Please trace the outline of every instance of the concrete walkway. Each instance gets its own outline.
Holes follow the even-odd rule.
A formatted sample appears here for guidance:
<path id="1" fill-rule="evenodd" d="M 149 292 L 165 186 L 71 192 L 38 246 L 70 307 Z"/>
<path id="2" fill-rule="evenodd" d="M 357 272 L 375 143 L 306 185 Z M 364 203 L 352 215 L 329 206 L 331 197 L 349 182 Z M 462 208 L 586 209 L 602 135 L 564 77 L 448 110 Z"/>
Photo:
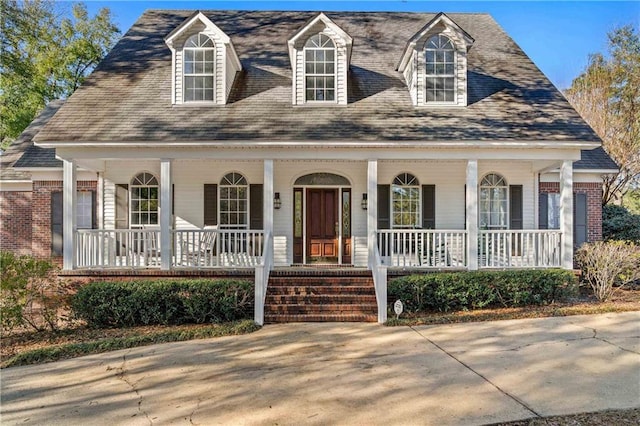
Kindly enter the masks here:
<path id="1" fill-rule="evenodd" d="M 1 371 L 1 424 L 128 425 L 171 424 L 279 424 L 425 424 L 442 425 L 483 424 L 543 416 L 623 408 L 640 407 L 640 312 L 617 314 L 420 327 L 386 327 L 373 324 L 296 324 L 268 326 L 251 335 L 150 346 L 36 366 L 12 368 Z"/>

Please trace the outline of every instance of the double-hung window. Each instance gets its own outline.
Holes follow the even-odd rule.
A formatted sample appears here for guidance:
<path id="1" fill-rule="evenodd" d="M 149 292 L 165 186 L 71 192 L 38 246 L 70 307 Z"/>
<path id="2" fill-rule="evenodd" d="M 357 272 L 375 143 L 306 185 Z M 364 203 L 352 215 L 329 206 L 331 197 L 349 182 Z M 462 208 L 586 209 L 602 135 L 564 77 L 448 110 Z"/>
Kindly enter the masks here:
<path id="1" fill-rule="evenodd" d="M 444 35 L 439 34 L 429 38 L 426 44 L 425 58 L 426 60 L 426 83 L 425 90 L 427 103 L 455 103 L 455 50 L 452 41 Z"/>
<path id="2" fill-rule="evenodd" d="M 215 83 L 215 46 L 210 37 L 203 33 L 199 33 L 190 37 L 185 44 L 183 52 L 184 98 L 184 102 L 209 101 L 214 101 Z"/>
<path id="3" fill-rule="evenodd" d="M 220 214 L 220 219 L 219 223 L 221 227 L 236 229 L 244 229 L 248 228 L 248 191 L 249 189 L 247 180 L 241 173 L 232 172 L 225 175 L 220 182 L 220 194 L 219 198 Z"/>
<path id="4" fill-rule="evenodd" d="M 153 174 L 146 172 L 142 172 L 134 177 L 131 183 L 131 190 L 130 194 L 131 200 L 130 208 L 131 220 L 131 227 L 141 227 L 144 225 L 158 225 L 158 210 L 159 202 L 158 198 L 159 190 L 158 180 Z"/>
<path id="5" fill-rule="evenodd" d="M 485 176 L 482 180 L 480 186 L 480 198 L 479 202 L 480 206 L 480 225 L 482 229 L 508 229 L 508 186 L 504 178 L 498 174 L 493 173 Z"/>
<path id="6" fill-rule="evenodd" d="M 391 204 L 392 210 L 392 222 L 393 228 L 400 229 L 414 229 L 420 227 L 420 188 L 418 180 L 414 175 L 407 173 L 403 173 L 395 177 L 391 186 L 392 200 Z"/>
<path id="7" fill-rule="evenodd" d="M 304 46 L 305 68 L 305 99 L 307 102 L 312 101 L 329 101 L 334 102 L 336 99 L 335 87 L 336 83 L 336 48 L 331 38 L 321 33 L 311 36 Z"/>

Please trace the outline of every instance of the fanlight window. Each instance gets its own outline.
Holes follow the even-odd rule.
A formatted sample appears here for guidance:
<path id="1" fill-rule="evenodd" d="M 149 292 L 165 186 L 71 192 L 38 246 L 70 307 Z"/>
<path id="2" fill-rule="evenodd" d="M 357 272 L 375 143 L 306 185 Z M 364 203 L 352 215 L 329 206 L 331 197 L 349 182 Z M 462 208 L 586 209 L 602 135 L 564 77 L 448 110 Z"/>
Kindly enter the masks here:
<path id="1" fill-rule="evenodd" d="M 241 173 L 232 172 L 225 175 L 220 182 L 220 190 L 219 203 L 220 219 L 219 223 L 221 227 L 230 228 L 247 228 L 248 224 L 248 183 L 245 177 Z"/>
<path id="2" fill-rule="evenodd" d="M 184 69 L 184 102 L 201 101 L 214 101 L 215 46 L 212 40 L 205 34 L 200 33 L 190 37 L 185 44 L 183 53 Z"/>
<path id="3" fill-rule="evenodd" d="M 131 223 L 132 227 L 140 227 L 143 225 L 158 225 L 158 180 L 153 174 L 146 172 L 142 172 L 134 177 L 131 182 L 130 201 L 130 205 Z"/>
<path id="4" fill-rule="evenodd" d="M 451 40 L 445 36 L 438 34 L 428 39 L 426 46 L 426 102 L 442 102 L 451 103 L 455 101 L 455 53 L 454 46 Z"/>
<path id="5" fill-rule="evenodd" d="M 393 228 L 418 228 L 420 223 L 420 188 L 418 180 L 414 175 L 407 173 L 403 173 L 395 177 L 391 186 L 392 198 L 391 202 L 392 210 L 392 222 Z"/>
<path id="6" fill-rule="evenodd" d="M 309 38 L 304 47 L 305 63 L 305 95 L 306 101 L 335 101 L 336 97 L 335 93 L 336 73 L 336 47 L 332 40 L 326 35 L 320 33 Z"/>
<path id="7" fill-rule="evenodd" d="M 508 186 L 505 180 L 501 175 L 495 174 L 488 174 L 481 180 L 480 189 L 480 225 L 482 229 L 507 229 L 508 219 Z"/>

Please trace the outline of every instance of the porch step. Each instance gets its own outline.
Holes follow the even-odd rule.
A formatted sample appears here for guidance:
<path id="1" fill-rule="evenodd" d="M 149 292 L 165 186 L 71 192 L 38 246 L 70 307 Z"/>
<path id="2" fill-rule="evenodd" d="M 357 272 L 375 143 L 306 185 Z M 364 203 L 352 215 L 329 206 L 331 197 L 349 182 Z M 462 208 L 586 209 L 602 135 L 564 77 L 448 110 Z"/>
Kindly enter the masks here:
<path id="1" fill-rule="evenodd" d="M 370 272 L 348 270 L 340 271 L 319 269 L 313 271 L 305 270 L 298 273 L 290 271 L 276 273 L 271 276 L 267 290 L 265 309 L 265 323 L 302 322 L 377 322 L 377 306 L 373 279 Z"/>

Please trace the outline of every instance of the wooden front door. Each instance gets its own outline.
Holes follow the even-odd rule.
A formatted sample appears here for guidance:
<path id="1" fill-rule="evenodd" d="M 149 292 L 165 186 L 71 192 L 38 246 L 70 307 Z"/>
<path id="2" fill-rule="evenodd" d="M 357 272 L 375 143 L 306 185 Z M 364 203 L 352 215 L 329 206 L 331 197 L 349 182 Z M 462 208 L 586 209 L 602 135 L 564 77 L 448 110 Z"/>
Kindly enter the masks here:
<path id="1" fill-rule="evenodd" d="M 320 188 L 309 188 L 307 191 L 307 207 L 306 211 L 307 239 L 307 262 L 337 263 L 338 259 L 338 228 L 339 224 L 338 207 L 338 189 Z"/>

